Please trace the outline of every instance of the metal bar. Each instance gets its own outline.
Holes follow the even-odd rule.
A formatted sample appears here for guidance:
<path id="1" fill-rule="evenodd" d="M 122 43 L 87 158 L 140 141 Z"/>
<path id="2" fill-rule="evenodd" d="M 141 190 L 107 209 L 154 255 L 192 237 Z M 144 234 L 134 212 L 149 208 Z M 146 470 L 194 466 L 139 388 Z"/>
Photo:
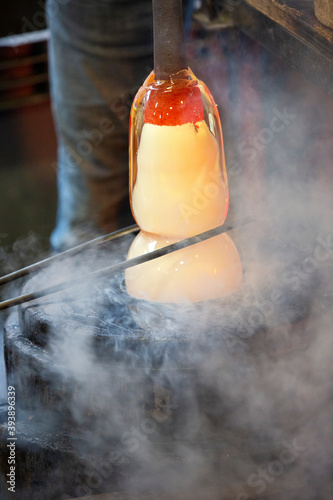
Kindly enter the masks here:
<path id="1" fill-rule="evenodd" d="M 66 258 L 77 254 L 83 251 L 96 246 L 137 231 L 141 229 L 135 224 L 96 238 L 62 252 L 54 255 L 38 262 L 6 275 L 0 278 L 0 285 L 3 285 L 41 269 L 54 262 L 62 260 Z"/>
<path id="2" fill-rule="evenodd" d="M 42 42 L 46 42 L 50 39 L 50 34 L 48 29 L 41 30 L 20 34 L 15 35 L 15 34 L 0 38 L 0 47 L 11 47 L 13 48 L 28 44 L 33 44 Z"/>
<path id="3" fill-rule="evenodd" d="M 234 224 L 226 226 L 222 225 L 194 236 L 166 246 L 162 248 L 141 256 L 117 263 L 89 273 L 74 279 L 37 291 L 9 299 L 0 303 L 0 310 L 4 310 L 8 308 L 65 290 L 79 285 L 86 284 L 88 279 L 97 279 L 102 278 L 112 273 L 117 273 L 126 269 L 149 261 L 203 241 L 236 228 L 240 227 L 251 222 L 251 218 L 247 217 Z"/>
<path id="4" fill-rule="evenodd" d="M 157 79 L 167 80 L 172 75 L 186 68 L 184 53 L 184 33 L 182 9 L 182 0 L 153 0 L 153 17 L 154 39 L 154 70 Z"/>

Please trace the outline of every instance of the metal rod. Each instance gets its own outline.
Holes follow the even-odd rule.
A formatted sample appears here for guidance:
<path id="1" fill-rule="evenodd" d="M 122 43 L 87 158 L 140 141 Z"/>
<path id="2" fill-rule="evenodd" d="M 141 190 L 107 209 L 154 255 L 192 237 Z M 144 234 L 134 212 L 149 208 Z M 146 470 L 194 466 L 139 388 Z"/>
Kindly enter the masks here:
<path id="1" fill-rule="evenodd" d="M 23 295 L 4 301 L 0 303 L 0 310 L 4 310 L 16 305 L 31 301 L 35 299 L 50 295 L 82 284 L 86 284 L 87 279 L 91 279 L 105 278 L 108 274 L 117 273 L 126 269 L 149 261 L 203 241 L 236 228 L 240 227 L 251 222 L 251 218 L 247 217 L 232 225 L 222 225 L 194 236 L 166 246 L 162 248 L 141 256 L 130 259 L 86 274 L 70 281 L 66 281 L 50 287 L 45 288 L 41 290 Z"/>
<path id="2" fill-rule="evenodd" d="M 3 285 L 41 269 L 54 262 L 59 261 L 93 247 L 110 241 L 126 235 L 140 230 L 140 228 L 135 224 L 96 238 L 57 254 L 18 270 L 4 276 L 0 278 L 0 285 Z"/>
<path id="3" fill-rule="evenodd" d="M 153 0 L 154 58 L 154 68 L 156 79 L 167 80 L 172 75 L 177 73 L 182 70 L 187 68 L 184 53 L 184 32 L 182 8 L 182 0 Z"/>

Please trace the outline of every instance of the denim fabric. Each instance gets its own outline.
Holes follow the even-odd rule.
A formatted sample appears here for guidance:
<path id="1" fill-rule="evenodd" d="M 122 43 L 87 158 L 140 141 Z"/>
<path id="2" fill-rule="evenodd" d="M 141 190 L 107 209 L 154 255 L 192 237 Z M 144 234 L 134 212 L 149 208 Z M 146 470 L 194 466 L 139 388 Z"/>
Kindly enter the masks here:
<path id="1" fill-rule="evenodd" d="M 128 203 L 128 122 L 131 103 L 136 92 L 152 68 L 152 19 L 151 0 L 47 0 L 48 23 L 51 35 L 49 46 L 49 63 L 52 103 L 58 141 L 58 207 L 56 227 L 51 236 L 51 245 L 56 250 L 62 250 L 98 234 L 102 231 L 110 231 L 131 221 Z"/>

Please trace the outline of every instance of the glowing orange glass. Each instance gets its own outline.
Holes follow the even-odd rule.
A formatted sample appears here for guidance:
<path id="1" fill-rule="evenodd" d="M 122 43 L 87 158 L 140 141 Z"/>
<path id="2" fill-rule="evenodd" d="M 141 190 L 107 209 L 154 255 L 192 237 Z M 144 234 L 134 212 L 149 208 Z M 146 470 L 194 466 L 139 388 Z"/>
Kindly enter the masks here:
<path id="1" fill-rule="evenodd" d="M 133 257 L 166 245 L 170 242 L 191 236 L 223 224 L 228 211 L 229 197 L 221 125 L 216 105 L 206 85 L 195 77 L 191 70 L 183 70 L 168 80 L 156 80 L 152 71 L 136 95 L 131 111 L 130 124 L 130 197 L 132 213 L 142 231 L 131 247 L 128 257 Z M 126 280 L 129 293 L 143 299 L 142 282 L 144 276 L 139 273 L 144 270 L 146 285 L 144 294 L 147 299 L 156 301 L 201 300 L 226 294 L 238 288 L 241 277 L 241 267 L 237 250 L 229 237 L 224 235 L 148 263 L 126 271 Z M 224 285 L 217 282 L 225 277 L 228 258 L 236 270 L 233 279 L 227 278 Z M 212 286 L 205 287 L 202 282 L 204 275 Z M 198 293 L 193 290 L 193 283 L 197 283 Z M 183 278 L 186 284 L 179 284 Z"/>

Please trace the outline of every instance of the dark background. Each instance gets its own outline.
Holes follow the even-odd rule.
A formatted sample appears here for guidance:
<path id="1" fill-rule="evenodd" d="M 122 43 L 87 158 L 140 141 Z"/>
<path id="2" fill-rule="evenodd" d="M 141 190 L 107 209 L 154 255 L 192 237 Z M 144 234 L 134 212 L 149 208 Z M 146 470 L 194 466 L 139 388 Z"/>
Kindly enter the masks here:
<path id="1" fill-rule="evenodd" d="M 30 22 L 34 25 L 36 30 L 46 28 L 45 23 L 43 19 L 43 15 L 39 14 L 37 17 L 35 13 L 45 12 L 45 0 L 16 0 L 13 2 L 3 2 L 0 8 L 0 37 L 4 37 L 10 34 L 19 34 L 25 31 L 25 26 L 29 26 L 29 22 Z M 27 19 L 28 23 L 25 23 Z M 31 32 L 32 28 L 30 28 Z"/>

